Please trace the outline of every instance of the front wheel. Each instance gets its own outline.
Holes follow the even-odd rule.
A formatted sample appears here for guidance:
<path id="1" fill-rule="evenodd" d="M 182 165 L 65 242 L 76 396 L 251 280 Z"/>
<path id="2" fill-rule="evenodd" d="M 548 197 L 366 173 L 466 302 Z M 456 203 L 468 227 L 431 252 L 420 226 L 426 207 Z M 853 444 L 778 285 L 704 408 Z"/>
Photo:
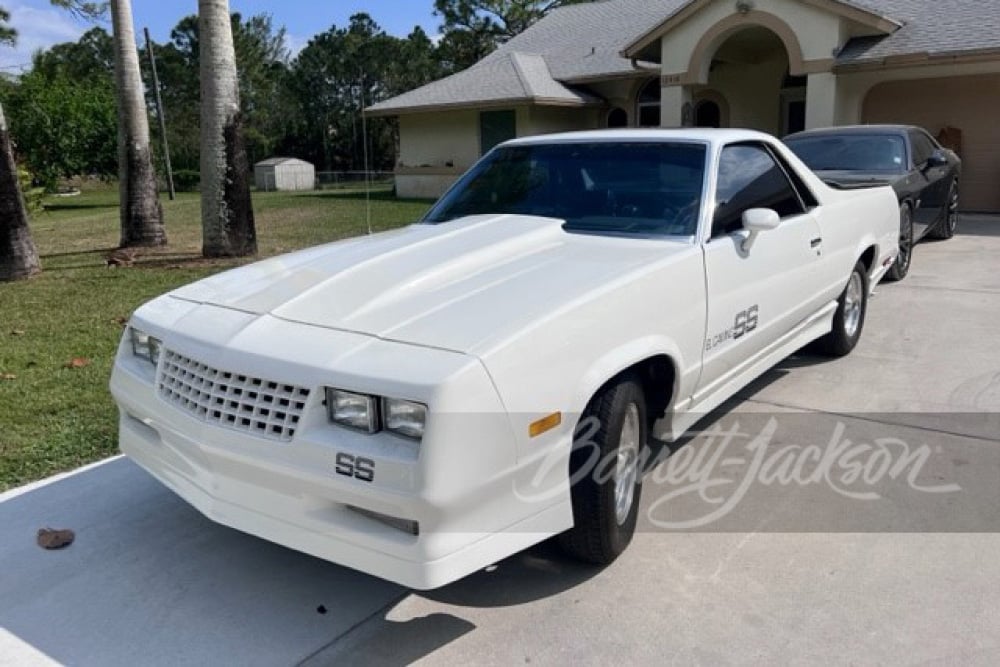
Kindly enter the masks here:
<path id="1" fill-rule="evenodd" d="M 950 239 L 955 235 L 957 229 L 959 202 L 959 189 L 958 180 L 952 182 L 949 190 L 947 208 L 944 217 L 934 230 L 930 234 L 933 238 L 945 240 Z"/>
<path id="2" fill-rule="evenodd" d="M 577 429 L 570 461 L 571 493 L 574 527 L 559 537 L 560 546 L 568 555 L 585 562 L 601 565 L 610 564 L 622 553 L 632 540 L 637 522 L 647 435 L 646 408 L 642 386 L 633 378 L 627 377 L 605 387 L 590 403 Z"/>
<path id="3" fill-rule="evenodd" d="M 847 285 L 838 302 L 838 307 L 834 316 L 832 331 L 820 340 L 821 349 L 830 356 L 841 357 L 850 354 L 859 342 L 866 318 L 869 290 L 867 269 L 862 262 L 858 262 L 853 269 Z"/>

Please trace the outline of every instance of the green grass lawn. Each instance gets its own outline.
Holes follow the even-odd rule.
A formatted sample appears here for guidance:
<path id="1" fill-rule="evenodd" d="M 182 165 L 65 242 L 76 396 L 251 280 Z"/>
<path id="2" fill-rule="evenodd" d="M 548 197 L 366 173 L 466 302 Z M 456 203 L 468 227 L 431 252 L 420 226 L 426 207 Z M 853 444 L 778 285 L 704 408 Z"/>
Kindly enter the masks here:
<path id="1" fill-rule="evenodd" d="M 44 211 L 32 217 L 32 228 L 43 264 L 43 272 L 37 279 L 0 285 L 0 491 L 115 454 L 117 413 L 106 387 L 124 320 L 141 303 L 178 286 L 241 263 L 234 261 L 207 261 L 200 258 L 201 231 L 198 195 L 182 193 L 175 202 L 163 201 L 171 246 L 140 255 L 132 268 L 106 269 L 105 255 L 119 243 L 118 191 L 102 187 L 71 198 L 49 198 Z M 261 258 L 367 232 L 365 194 L 336 191 L 309 193 L 255 193 L 254 204 Z M 428 209 L 428 202 L 396 200 L 385 190 L 372 195 L 372 229 L 380 231 L 415 221 Z M 87 361 L 84 367 L 69 367 L 74 359 Z"/>

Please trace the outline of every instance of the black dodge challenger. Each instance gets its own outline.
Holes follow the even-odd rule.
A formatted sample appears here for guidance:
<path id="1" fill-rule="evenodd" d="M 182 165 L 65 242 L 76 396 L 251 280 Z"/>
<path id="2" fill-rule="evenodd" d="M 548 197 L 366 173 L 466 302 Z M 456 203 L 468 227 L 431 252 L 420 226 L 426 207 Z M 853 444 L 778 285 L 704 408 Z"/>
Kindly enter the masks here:
<path id="1" fill-rule="evenodd" d="M 914 244 L 925 237 L 949 239 L 956 231 L 961 160 L 954 152 L 943 147 L 922 128 L 898 125 L 872 125 L 868 126 L 849 126 L 805 131 L 785 137 L 784 141 L 794 153 L 825 181 L 833 186 L 846 188 L 885 184 L 894 187 L 900 202 L 900 257 L 887 277 L 891 280 L 902 280 L 910 269 Z"/>

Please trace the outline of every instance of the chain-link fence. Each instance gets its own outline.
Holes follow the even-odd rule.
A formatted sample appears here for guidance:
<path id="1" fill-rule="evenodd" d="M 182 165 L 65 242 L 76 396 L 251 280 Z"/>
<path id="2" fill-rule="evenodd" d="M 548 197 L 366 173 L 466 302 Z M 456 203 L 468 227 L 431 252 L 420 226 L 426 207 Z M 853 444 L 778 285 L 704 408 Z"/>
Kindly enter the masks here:
<path id="1" fill-rule="evenodd" d="M 316 179 L 317 189 L 322 190 L 345 189 L 364 189 L 368 183 L 374 189 L 392 189 L 394 182 L 394 176 L 392 172 L 376 171 L 369 172 L 361 171 L 343 171 L 339 172 L 316 172 Z"/>

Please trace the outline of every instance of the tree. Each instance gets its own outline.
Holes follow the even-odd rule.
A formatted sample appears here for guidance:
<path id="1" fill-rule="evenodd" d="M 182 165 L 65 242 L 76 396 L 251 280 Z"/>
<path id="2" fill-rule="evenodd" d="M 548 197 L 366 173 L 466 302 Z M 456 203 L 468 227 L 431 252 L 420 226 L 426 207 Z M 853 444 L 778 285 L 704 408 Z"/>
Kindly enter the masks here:
<path id="1" fill-rule="evenodd" d="M 200 66 L 201 90 L 201 183 L 203 242 L 203 254 L 207 257 L 244 256 L 257 254 L 257 243 L 250 189 L 250 168 L 244 141 L 243 117 L 240 106 L 239 79 L 228 0 L 199 0 Z"/>
<path id="2" fill-rule="evenodd" d="M 335 26 L 313 38 L 292 65 L 288 95 L 297 104 L 297 122 L 282 147 L 287 152 L 310 160 L 328 170 L 359 170 L 365 168 L 362 117 L 363 108 L 386 98 L 412 89 L 439 77 L 441 72 L 435 59 L 433 43 L 422 30 L 417 29 L 405 40 L 390 36 L 365 13 L 352 15 L 346 29 Z M 395 120 L 381 118 L 368 119 L 369 159 L 368 167 L 391 170 L 396 158 Z"/>
<path id="3" fill-rule="evenodd" d="M 463 70 L 474 64 L 494 50 L 502 43 L 519 34 L 556 8 L 590 0 L 434 0 L 435 14 L 442 17 L 444 23 L 442 27 L 443 38 L 439 46 L 441 59 L 451 71 Z"/>
<path id="4" fill-rule="evenodd" d="M 118 93 L 118 143 L 121 220 L 121 247 L 165 245 L 167 241 L 163 218 L 163 210 L 159 200 L 156 174 L 151 151 L 148 115 L 135 38 L 130 0 L 112 0 L 111 9 L 115 50 L 115 74 Z"/>
<path id="5" fill-rule="evenodd" d="M 251 163 L 270 156 L 284 134 L 287 118 L 295 112 L 285 92 L 289 55 L 285 28 L 275 28 L 271 16 L 263 14 L 244 19 L 239 13 L 233 13 L 231 20 L 239 83 L 240 99 L 248 159 Z M 197 170 L 199 161 L 198 132 L 198 82 L 190 77 L 190 71 L 200 69 L 200 43 L 197 16 L 189 16 L 181 20 L 173 30 L 171 43 L 158 51 L 160 75 L 165 106 L 172 125 L 170 144 L 174 149 L 175 164 L 181 169 Z"/>
<path id="6" fill-rule="evenodd" d="M 28 277 L 40 271 L 39 257 L 31 235 L 25 202 L 20 185 L 10 137 L 2 105 L 0 103 L 0 281 L 10 281 Z M 16 32 L 7 23 L 10 15 L 0 7 L 0 43 L 13 44 L 16 38 Z"/>
<path id="7" fill-rule="evenodd" d="M 19 139 L 18 154 L 22 163 L 40 183 L 51 190 L 60 178 L 84 174 L 115 176 L 118 167 L 116 101 L 113 77 L 113 40 L 103 29 L 95 28 L 82 36 L 78 42 L 61 44 L 34 55 L 32 69 L 9 86 L 7 109 L 11 130 Z"/>

